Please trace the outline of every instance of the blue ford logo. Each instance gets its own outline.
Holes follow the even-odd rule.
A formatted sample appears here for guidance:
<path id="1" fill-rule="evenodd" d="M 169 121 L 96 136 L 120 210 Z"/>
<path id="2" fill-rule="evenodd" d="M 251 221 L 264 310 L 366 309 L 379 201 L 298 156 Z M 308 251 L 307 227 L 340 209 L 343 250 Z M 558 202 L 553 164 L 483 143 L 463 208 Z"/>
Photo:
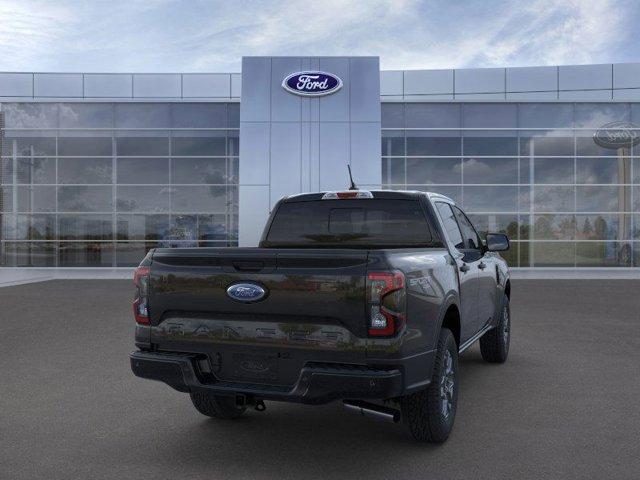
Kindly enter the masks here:
<path id="1" fill-rule="evenodd" d="M 286 77 L 283 81 L 282 85 L 285 90 L 296 95 L 314 97 L 327 95 L 336 92 L 342 87 L 343 83 L 341 79 L 333 74 L 319 71 L 305 71 L 294 73 Z"/>
<path id="2" fill-rule="evenodd" d="M 263 287 L 257 284 L 251 283 L 237 283 L 229 286 L 227 289 L 227 294 L 231 299 L 245 303 L 256 302 L 264 298 L 267 293 Z"/>

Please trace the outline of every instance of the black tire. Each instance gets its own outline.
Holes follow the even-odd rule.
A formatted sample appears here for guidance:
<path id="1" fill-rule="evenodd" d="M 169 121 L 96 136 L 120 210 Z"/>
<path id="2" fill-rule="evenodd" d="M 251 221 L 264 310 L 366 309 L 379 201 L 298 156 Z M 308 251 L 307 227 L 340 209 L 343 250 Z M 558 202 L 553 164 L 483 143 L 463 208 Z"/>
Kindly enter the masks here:
<path id="1" fill-rule="evenodd" d="M 511 332 L 511 321 L 509 300 L 506 294 L 503 299 L 502 308 L 500 312 L 496 327 L 491 330 L 481 337 L 480 342 L 481 355 L 485 361 L 492 363 L 504 363 L 507 359 L 509 351 Z"/>
<path id="2" fill-rule="evenodd" d="M 203 415 L 220 419 L 235 419 L 241 416 L 246 411 L 246 406 L 238 407 L 235 402 L 235 398 L 230 396 L 218 396 L 207 393 L 196 392 L 190 394 L 191 400 L 195 408 Z"/>
<path id="3" fill-rule="evenodd" d="M 406 396 L 401 399 L 401 407 L 403 419 L 414 439 L 425 442 L 438 443 L 444 442 L 448 437 L 453 427 L 457 408 L 458 386 L 458 349 L 453 335 L 450 330 L 443 328 L 439 336 L 435 362 L 431 382 L 427 389 Z"/>

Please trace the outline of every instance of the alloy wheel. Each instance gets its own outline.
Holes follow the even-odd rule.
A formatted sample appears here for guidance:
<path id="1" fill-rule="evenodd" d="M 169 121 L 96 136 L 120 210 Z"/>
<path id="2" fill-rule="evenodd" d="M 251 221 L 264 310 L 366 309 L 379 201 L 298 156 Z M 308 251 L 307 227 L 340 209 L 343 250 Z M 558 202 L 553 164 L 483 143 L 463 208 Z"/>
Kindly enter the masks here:
<path id="1" fill-rule="evenodd" d="M 446 418 L 450 416 L 453 406 L 453 400 L 455 384 L 455 374 L 453 357 L 450 351 L 446 349 L 444 357 L 444 366 L 442 375 L 440 381 L 440 388 L 441 410 L 442 415 Z"/>

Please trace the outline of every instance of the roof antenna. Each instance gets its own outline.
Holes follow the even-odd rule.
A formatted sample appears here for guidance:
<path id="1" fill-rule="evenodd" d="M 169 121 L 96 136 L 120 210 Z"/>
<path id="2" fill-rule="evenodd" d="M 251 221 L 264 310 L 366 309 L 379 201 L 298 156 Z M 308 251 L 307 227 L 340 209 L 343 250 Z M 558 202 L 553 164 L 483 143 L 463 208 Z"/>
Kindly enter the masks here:
<path id="1" fill-rule="evenodd" d="M 347 164 L 348 171 L 350 179 L 350 185 L 349 190 L 358 190 L 358 188 L 355 184 L 352 175 L 352 173 L 350 164 Z"/>

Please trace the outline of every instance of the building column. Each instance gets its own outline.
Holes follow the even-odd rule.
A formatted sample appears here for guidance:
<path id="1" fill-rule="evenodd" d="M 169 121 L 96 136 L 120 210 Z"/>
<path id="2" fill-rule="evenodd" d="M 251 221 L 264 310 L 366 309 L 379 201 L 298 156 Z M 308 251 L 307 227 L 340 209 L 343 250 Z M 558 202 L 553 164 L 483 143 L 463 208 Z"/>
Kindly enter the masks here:
<path id="1" fill-rule="evenodd" d="M 361 187 L 381 188 L 381 136 L 380 77 L 378 57 L 243 57 L 240 124 L 239 205 L 239 246 L 256 246 L 272 207 L 282 196 L 311 191 L 342 189 L 348 188 L 347 164 L 351 165 L 356 183 Z M 301 97 L 282 89 L 282 79 L 293 73 L 307 70 L 328 72 L 341 78 L 344 86 L 335 93 L 320 97 Z"/>

